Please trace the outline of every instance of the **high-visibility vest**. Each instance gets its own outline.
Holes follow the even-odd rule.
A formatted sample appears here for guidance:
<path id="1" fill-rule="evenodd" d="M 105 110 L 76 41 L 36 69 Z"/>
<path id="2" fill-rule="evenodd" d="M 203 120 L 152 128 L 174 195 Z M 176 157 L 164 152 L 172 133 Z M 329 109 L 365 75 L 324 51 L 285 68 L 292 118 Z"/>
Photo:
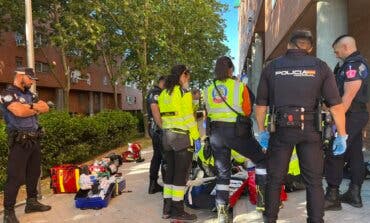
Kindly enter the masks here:
<path id="1" fill-rule="evenodd" d="M 296 149 L 297 148 L 294 148 L 289 165 L 288 174 L 295 176 L 299 175 L 300 173 L 299 160 L 297 156 Z"/>
<path id="2" fill-rule="evenodd" d="M 214 158 L 213 153 L 210 157 L 206 158 L 204 155 L 204 150 L 205 146 L 202 146 L 199 152 L 197 153 L 198 157 L 201 161 L 203 165 L 210 166 L 214 166 Z M 233 159 L 238 163 L 240 164 L 245 162 L 247 159 L 247 158 L 243 156 L 234 150 L 232 148 L 231 153 L 231 159 Z"/>
<path id="3" fill-rule="evenodd" d="M 231 158 L 235 160 L 235 162 L 238 162 L 236 163 L 241 164 L 247 161 L 247 158 L 240 154 L 234 150 L 232 148 L 231 153 Z"/>
<path id="4" fill-rule="evenodd" d="M 208 115 L 211 121 L 232 122 L 236 122 L 237 114 L 228 107 L 224 102 L 220 96 L 217 90 L 214 86 L 214 84 L 212 84 L 205 90 L 204 94 L 205 102 Z M 219 91 L 227 103 L 235 110 L 241 114 L 243 114 L 242 106 L 243 100 L 243 94 L 244 86 L 239 82 L 230 78 L 225 81 L 216 81 L 216 85 Z"/>
<path id="5" fill-rule="evenodd" d="M 180 86 L 176 85 L 173 90 L 171 96 L 167 90 L 163 90 L 158 98 L 158 103 L 161 115 L 162 123 L 162 129 L 166 129 L 181 130 L 186 133 L 188 132 L 193 140 L 197 140 L 200 136 L 193 112 L 192 97 L 191 92 L 187 92 L 183 93 L 181 91 Z"/>

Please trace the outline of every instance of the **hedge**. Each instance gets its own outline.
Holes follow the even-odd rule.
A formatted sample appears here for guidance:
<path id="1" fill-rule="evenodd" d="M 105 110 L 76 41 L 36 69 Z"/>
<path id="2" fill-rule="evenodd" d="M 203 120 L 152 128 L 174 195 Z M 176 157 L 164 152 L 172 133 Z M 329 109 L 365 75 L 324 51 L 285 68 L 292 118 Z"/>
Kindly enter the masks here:
<path id="1" fill-rule="evenodd" d="M 88 160 L 97 155 L 117 147 L 125 143 L 134 136 L 137 135 L 138 119 L 129 113 L 117 110 L 113 111 L 104 111 L 92 116 L 71 116 L 66 112 L 54 111 L 41 115 L 39 119 L 40 124 L 44 127 L 46 133 L 41 142 L 42 150 L 42 165 L 44 176 L 48 173 L 51 166 L 68 163 L 80 163 Z M 8 149 L 7 136 L 4 123 L 0 121 L 0 190 L 3 190 L 3 186 L 6 178 L 6 169 Z"/>

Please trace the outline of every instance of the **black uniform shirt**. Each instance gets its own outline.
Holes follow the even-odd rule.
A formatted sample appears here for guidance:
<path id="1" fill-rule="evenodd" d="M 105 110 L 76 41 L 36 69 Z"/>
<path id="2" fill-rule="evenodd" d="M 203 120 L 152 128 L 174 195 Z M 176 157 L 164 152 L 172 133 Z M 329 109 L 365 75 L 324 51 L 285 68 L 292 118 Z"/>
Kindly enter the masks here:
<path id="1" fill-rule="evenodd" d="M 366 105 L 365 105 L 368 101 L 368 90 L 369 68 L 367 62 L 361 55 L 358 51 L 357 51 L 352 54 L 346 58 L 341 66 L 337 65 L 335 69 L 336 79 L 339 90 L 341 97 L 344 93 L 344 86 L 345 82 L 349 82 L 357 80 L 363 80 L 360 88 L 353 100 L 350 110 L 354 108 L 353 103 L 359 103 L 363 105 L 362 107 L 366 110 Z"/>
<path id="2" fill-rule="evenodd" d="M 319 98 L 323 97 L 327 106 L 333 106 L 341 103 L 341 98 L 337 89 L 334 75 L 326 63 L 315 57 L 308 55 L 306 51 L 297 49 L 289 49 L 285 55 L 273 60 L 263 69 L 258 87 L 256 103 L 258 105 L 267 106 L 274 105 L 277 107 L 289 106 L 304 107 L 308 111 L 313 111 L 317 107 Z"/>
<path id="3" fill-rule="evenodd" d="M 9 105 L 14 102 L 18 102 L 24 104 L 32 104 L 34 95 L 28 90 L 23 91 L 19 88 L 13 85 L 11 85 L 4 90 L 1 94 L 1 107 L 7 127 L 10 130 L 34 131 L 38 129 L 38 123 L 37 116 L 35 115 L 27 117 L 18 117 L 8 110 Z"/>
<path id="4" fill-rule="evenodd" d="M 162 90 L 162 89 L 157 86 L 154 86 L 148 93 L 148 95 L 146 99 L 146 102 L 148 114 L 149 121 L 153 117 L 150 105 L 154 103 L 157 104 L 158 104 L 158 98 Z"/>

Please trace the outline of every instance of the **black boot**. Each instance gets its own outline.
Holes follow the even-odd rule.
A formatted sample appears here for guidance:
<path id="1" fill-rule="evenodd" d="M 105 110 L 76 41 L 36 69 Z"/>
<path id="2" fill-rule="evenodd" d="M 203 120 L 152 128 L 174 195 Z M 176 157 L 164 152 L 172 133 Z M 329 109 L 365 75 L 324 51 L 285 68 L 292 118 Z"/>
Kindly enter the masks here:
<path id="1" fill-rule="evenodd" d="M 43 212 L 48 211 L 51 209 L 51 206 L 42 204 L 43 203 L 38 202 L 37 198 L 28 198 L 26 202 L 25 213 L 39 212 Z"/>
<path id="2" fill-rule="evenodd" d="M 218 204 L 217 207 L 217 211 L 218 215 L 217 222 L 220 223 L 228 223 L 229 221 L 229 216 L 228 209 L 227 205 L 222 205 Z"/>
<path id="3" fill-rule="evenodd" d="M 350 204 L 351 206 L 355 207 L 360 208 L 363 206 L 361 196 L 361 187 L 357 185 L 351 184 L 350 185 L 347 191 L 342 195 L 340 197 L 341 202 Z"/>
<path id="4" fill-rule="evenodd" d="M 162 192 L 163 191 L 163 187 L 158 184 L 157 181 L 158 180 L 151 180 L 149 186 L 148 193 L 150 194 L 154 194 L 158 192 Z"/>
<path id="5" fill-rule="evenodd" d="M 198 217 L 194 214 L 192 214 L 185 212 L 184 208 L 184 204 L 183 201 L 173 201 L 172 199 L 171 214 L 171 219 L 175 221 L 186 222 L 192 222 L 196 220 L 197 218 Z"/>
<path id="6" fill-rule="evenodd" d="M 259 211 L 263 212 L 265 209 L 265 197 L 266 179 L 266 175 L 257 175 L 256 173 L 256 187 L 257 199 L 256 210 Z"/>
<path id="7" fill-rule="evenodd" d="M 167 219 L 171 217 L 171 210 L 172 198 L 164 198 L 163 208 L 163 212 L 162 217 L 163 219 Z"/>
<path id="8" fill-rule="evenodd" d="M 19 223 L 19 221 L 16 216 L 15 213 L 14 209 L 5 209 L 4 211 L 4 215 L 3 222 L 6 223 Z"/>
<path id="9" fill-rule="evenodd" d="M 339 189 L 335 187 L 329 187 L 329 185 L 326 189 L 325 199 L 324 208 L 325 211 L 338 211 L 342 209 L 341 203 L 339 195 Z"/>
<path id="10" fill-rule="evenodd" d="M 276 223 L 276 220 L 272 220 L 268 218 L 264 213 L 263 215 L 263 222 L 266 223 Z"/>

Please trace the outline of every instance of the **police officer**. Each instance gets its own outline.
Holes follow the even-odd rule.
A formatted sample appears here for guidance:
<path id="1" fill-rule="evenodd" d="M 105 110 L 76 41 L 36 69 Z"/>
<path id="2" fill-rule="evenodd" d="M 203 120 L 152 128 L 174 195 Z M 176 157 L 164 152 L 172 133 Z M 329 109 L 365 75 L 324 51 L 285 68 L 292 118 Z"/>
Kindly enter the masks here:
<path id="1" fill-rule="evenodd" d="M 194 149 L 199 150 L 201 146 L 200 143 L 200 137 L 197 125 L 194 116 L 192 102 L 192 93 L 188 90 L 190 79 L 190 73 L 185 65 L 176 65 L 171 69 L 171 73 L 166 79 L 164 89 L 160 95 L 158 101 L 162 122 L 163 135 L 162 139 L 163 141 L 164 159 L 168 165 L 164 179 L 164 188 L 163 192 L 164 202 L 162 218 L 169 218 L 180 221 L 185 220 L 191 221 L 197 219 L 196 215 L 188 213 L 184 211 L 184 200 L 185 188 L 192 160 Z"/>
<path id="2" fill-rule="evenodd" d="M 42 204 L 37 201 L 37 185 L 40 174 L 41 157 L 40 144 L 40 138 L 42 133 L 39 126 L 37 116 L 42 113 L 48 112 L 49 108 L 45 102 L 37 99 L 33 93 L 29 90 L 31 86 L 37 78 L 36 78 L 32 68 L 24 68 L 15 71 L 14 83 L 1 94 L 1 106 L 3 111 L 4 119 L 6 123 L 9 143 L 9 152 L 7 170 L 7 178 L 4 191 L 4 222 L 11 223 L 19 222 L 15 216 L 14 207 L 19 188 L 25 181 L 27 193 L 27 200 L 25 209 L 25 213 L 48 211 L 52 207 Z"/>
<path id="3" fill-rule="evenodd" d="M 337 38 L 332 45 L 337 58 L 341 59 L 343 63 L 340 65 L 338 64 L 335 70 L 335 75 L 340 94 L 343 102 L 346 114 L 346 129 L 348 133 L 348 146 L 344 156 L 333 156 L 331 152 L 326 153 L 325 168 L 325 174 L 328 185 L 326 195 L 325 210 L 341 210 L 341 202 L 347 203 L 358 208 L 362 207 L 361 190 L 361 186 L 365 177 L 365 172 L 364 159 L 362 151 L 362 131 L 367 124 L 369 115 L 367 111 L 366 104 L 368 101 L 368 83 L 369 67 L 367 62 L 363 56 L 357 51 L 355 39 L 349 35 L 344 35 Z M 348 162 L 350 167 L 351 181 L 347 192 L 339 197 L 339 188 L 342 179 L 344 162 Z"/>
<path id="4" fill-rule="evenodd" d="M 252 160 L 256 165 L 256 183 L 259 191 L 258 195 L 264 195 L 264 180 L 266 172 L 265 167 L 265 155 L 262 150 L 262 148 L 254 137 L 251 130 L 252 123 L 248 116 L 251 114 L 252 105 L 250 101 L 249 92 L 243 84 L 232 78 L 234 67 L 233 63 L 229 57 L 224 56 L 217 59 L 215 70 L 215 81 L 205 90 L 204 95 L 207 113 L 209 119 L 210 133 L 210 143 L 214 153 L 215 165 L 217 169 L 216 194 L 216 204 L 218 212 L 218 222 L 229 222 L 228 212 L 229 190 L 229 186 L 231 174 L 231 165 L 230 158 L 232 149 L 243 156 Z M 259 196 L 257 208 L 264 208 L 262 196 Z"/>
<path id="5" fill-rule="evenodd" d="M 268 158 L 267 165 L 267 179 L 264 221 L 269 223 L 276 222 L 279 210 L 281 186 L 286 175 L 294 146 L 296 147 L 302 174 L 306 188 L 308 222 L 323 223 L 324 209 L 324 194 L 322 186 L 322 178 L 324 161 L 318 122 L 315 118 L 318 114 L 318 101 L 323 97 L 333 116 L 338 130 L 338 135 L 334 142 L 333 149 L 336 155 L 344 153 L 346 146 L 346 138 L 344 108 L 336 86 L 334 76 L 326 63 L 308 54 L 312 50 L 313 40 L 310 30 L 295 30 L 290 37 L 286 54 L 272 61 L 263 69 L 257 92 L 256 107 L 256 117 L 259 130 L 258 140 L 267 151 Z M 264 121 L 268 106 L 270 110 L 270 123 L 271 136 L 264 126 Z"/>
<path id="6" fill-rule="evenodd" d="M 162 123 L 159 110 L 158 103 L 158 98 L 161 92 L 164 87 L 165 77 L 161 76 L 158 80 L 158 85 L 153 87 L 148 93 L 146 100 L 147 109 L 148 113 L 149 134 L 152 140 L 153 150 L 153 155 L 150 166 L 150 175 L 149 173 L 150 182 L 148 192 L 150 194 L 152 194 L 163 191 L 163 187 L 157 183 L 158 175 L 158 171 L 162 164 L 162 178 L 164 174 L 164 166 L 161 161 L 163 161 L 162 156 L 163 148 L 162 150 L 161 131 L 161 127 Z"/>

